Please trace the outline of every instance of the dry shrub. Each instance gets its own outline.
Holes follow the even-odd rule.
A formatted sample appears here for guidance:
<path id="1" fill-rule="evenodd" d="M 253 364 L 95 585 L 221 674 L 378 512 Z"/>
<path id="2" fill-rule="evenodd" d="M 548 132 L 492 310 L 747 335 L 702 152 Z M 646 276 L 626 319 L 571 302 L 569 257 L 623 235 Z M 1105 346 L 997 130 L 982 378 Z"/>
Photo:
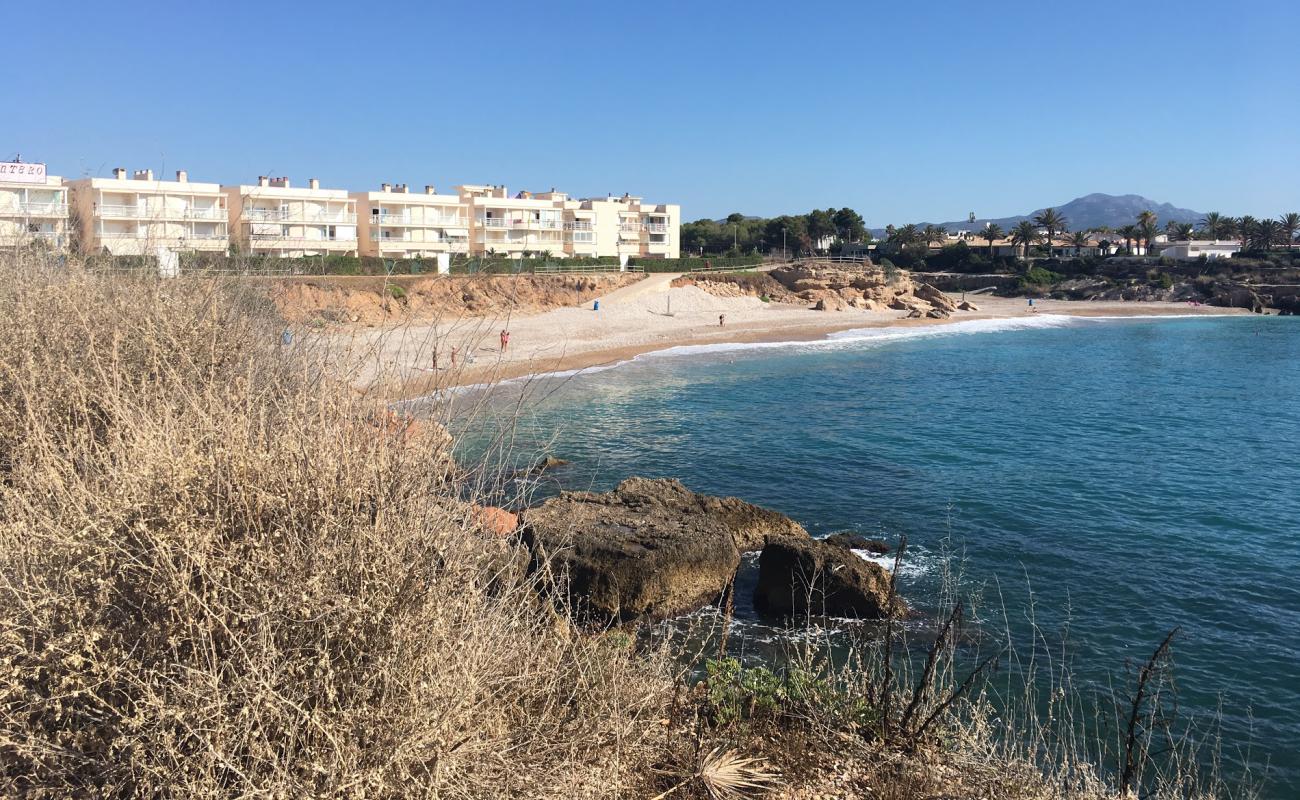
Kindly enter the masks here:
<path id="1" fill-rule="evenodd" d="M 522 582 L 505 545 L 477 529 L 454 487 L 444 482 L 446 444 L 439 435 L 398 435 L 376 420 L 376 405 L 329 380 L 305 343 L 281 346 L 279 325 L 258 297 L 218 283 L 94 276 L 7 262 L 0 285 L 0 796 L 96 796 L 466 797 L 603 795 L 637 775 L 627 768 L 670 681 L 656 663 L 567 631 Z"/>

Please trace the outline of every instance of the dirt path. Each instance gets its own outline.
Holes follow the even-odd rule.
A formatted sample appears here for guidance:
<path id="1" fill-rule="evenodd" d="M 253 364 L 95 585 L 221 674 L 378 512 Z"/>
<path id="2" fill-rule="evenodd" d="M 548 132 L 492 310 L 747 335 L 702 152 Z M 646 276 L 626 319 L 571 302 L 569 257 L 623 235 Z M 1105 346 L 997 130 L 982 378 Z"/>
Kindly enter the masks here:
<path id="1" fill-rule="evenodd" d="M 648 295 L 667 292 L 670 288 L 673 281 L 683 273 L 654 273 L 635 283 L 618 289 L 598 299 L 602 306 L 611 306 Z"/>

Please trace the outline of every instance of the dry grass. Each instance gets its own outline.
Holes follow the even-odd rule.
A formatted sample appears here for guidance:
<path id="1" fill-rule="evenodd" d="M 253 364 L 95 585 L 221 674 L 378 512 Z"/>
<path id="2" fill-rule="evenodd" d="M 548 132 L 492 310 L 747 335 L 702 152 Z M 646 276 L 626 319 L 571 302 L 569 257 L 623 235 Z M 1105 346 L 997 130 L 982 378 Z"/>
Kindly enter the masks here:
<path id="1" fill-rule="evenodd" d="M 328 381 L 320 368 L 279 347 L 279 328 L 258 299 L 218 284 L 104 278 L 9 266 L 0 278 L 0 783 L 0 795 L 378 797 L 602 794 L 625 781 L 669 678 L 655 665 L 593 639 L 568 636 L 521 582 L 499 579 L 513 566 L 502 543 L 476 531 L 454 490 L 442 481 L 446 443 L 431 428 L 412 436 L 374 424 L 375 405 Z"/>
<path id="2" fill-rule="evenodd" d="M 0 256 L 0 797 L 188 798 L 749 797 L 771 791 L 788 797 L 1114 797 L 1087 765 L 1043 760 L 995 726 L 978 695 L 941 710 L 934 735 L 900 748 L 862 723 L 864 709 L 879 716 L 879 668 L 860 665 L 826 676 L 817 701 L 790 706 L 770 724 L 718 720 L 705 690 L 686 680 L 690 658 L 666 645 L 633 647 L 627 636 L 578 634 L 535 594 L 511 545 L 477 528 L 469 511 L 477 479 L 448 478 L 448 437 L 435 425 L 395 423 L 375 400 L 352 392 L 328 348 L 280 345 L 281 324 L 264 295 L 246 284 L 91 275 L 39 255 Z M 898 711 L 923 721 L 961 680 L 948 644 L 936 657 L 924 698 L 898 694 Z"/>

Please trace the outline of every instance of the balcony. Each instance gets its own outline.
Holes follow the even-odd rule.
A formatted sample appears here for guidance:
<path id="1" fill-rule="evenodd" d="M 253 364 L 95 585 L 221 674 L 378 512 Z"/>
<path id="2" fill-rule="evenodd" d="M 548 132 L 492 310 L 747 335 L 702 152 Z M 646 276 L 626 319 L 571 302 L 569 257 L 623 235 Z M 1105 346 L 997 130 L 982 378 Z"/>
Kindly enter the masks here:
<path id="1" fill-rule="evenodd" d="M 242 218 L 247 220 L 258 221 L 273 221 L 286 220 L 290 218 L 290 212 L 286 209 L 245 208 L 242 212 Z"/>
<path id="2" fill-rule="evenodd" d="M 643 229 L 643 225 L 640 223 L 622 223 L 620 226 L 620 231 L 626 233 L 640 233 Z"/>
<path id="3" fill-rule="evenodd" d="M 68 207 L 66 203 L 52 202 L 22 202 L 11 208 L 0 208 L 0 215 L 9 216 L 38 217 L 66 217 L 68 213 Z"/>
<path id="4" fill-rule="evenodd" d="M 643 225 L 645 230 L 652 233 L 667 233 L 669 225 L 662 223 L 647 223 Z"/>
<path id="5" fill-rule="evenodd" d="M 320 211 L 312 213 L 304 213 L 294 209 L 275 209 L 245 208 L 242 213 L 242 219 L 250 221 L 273 221 L 352 224 L 357 222 L 357 217 L 356 213 L 342 212 Z"/>
<path id="6" fill-rule="evenodd" d="M 564 229 L 568 231 L 592 231 L 592 223 L 585 221 L 576 221 L 574 222 L 566 223 Z"/>
<path id="7" fill-rule="evenodd" d="M 357 241 L 355 238 L 311 238 L 281 234 L 265 233 L 250 233 L 249 240 L 255 242 L 265 242 L 292 243 L 296 246 L 345 246 L 354 247 Z"/>
<path id="8" fill-rule="evenodd" d="M 539 219 L 495 218 L 477 218 L 477 224 L 482 227 L 491 228 L 547 230 L 561 230 L 564 224 L 558 219 Z"/>
<path id="9" fill-rule="evenodd" d="M 185 218 L 195 220 L 216 220 L 223 221 L 227 219 L 227 209 L 223 207 L 209 207 L 207 208 L 189 208 L 185 209 L 184 214 Z"/>
<path id="10" fill-rule="evenodd" d="M 133 219 L 141 217 L 145 209 L 142 207 L 134 205 L 120 205 L 102 204 L 95 207 L 94 213 L 101 218 L 122 218 Z"/>

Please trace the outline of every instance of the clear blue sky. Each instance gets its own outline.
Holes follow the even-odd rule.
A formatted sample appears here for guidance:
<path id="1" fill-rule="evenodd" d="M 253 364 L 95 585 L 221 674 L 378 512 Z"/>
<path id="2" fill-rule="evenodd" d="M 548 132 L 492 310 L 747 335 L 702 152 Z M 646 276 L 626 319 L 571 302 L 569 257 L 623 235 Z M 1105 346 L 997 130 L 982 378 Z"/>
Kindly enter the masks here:
<path id="1" fill-rule="evenodd" d="M 356 190 L 387 181 L 413 184 L 506 183 L 512 190 L 558 188 L 579 195 L 631 192 L 661 202 L 680 202 L 686 219 L 740 212 L 767 215 L 848 204 L 863 213 L 870 225 L 1020 213 L 1092 192 L 1135 193 L 1203 211 L 1270 216 L 1300 208 L 1300 2 L 930 2 L 926 3 L 428 2 L 69 2 L 13 3 L 3 11 L 6 49 L 0 73 L 0 159 L 18 152 L 66 176 L 105 175 L 114 167 L 189 170 L 192 179 L 234 183 L 271 173 Z"/>

